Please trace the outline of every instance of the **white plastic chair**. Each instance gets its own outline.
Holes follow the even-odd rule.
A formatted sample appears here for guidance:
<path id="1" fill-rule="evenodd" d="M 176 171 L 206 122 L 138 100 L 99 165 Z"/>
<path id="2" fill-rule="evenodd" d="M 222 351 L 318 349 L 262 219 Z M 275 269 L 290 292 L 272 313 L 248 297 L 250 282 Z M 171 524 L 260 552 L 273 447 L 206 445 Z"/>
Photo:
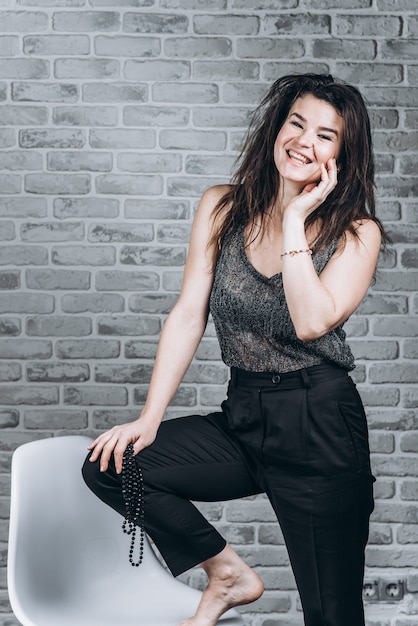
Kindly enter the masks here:
<path id="1" fill-rule="evenodd" d="M 148 542 L 145 543 L 143 564 L 133 568 L 128 561 L 129 537 L 121 531 L 122 517 L 101 502 L 85 485 L 81 475 L 81 468 L 90 439 L 82 436 L 66 436 L 27 443 L 19 447 L 13 455 L 10 524 L 8 556 L 8 588 L 11 605 L 17 619 L 25 626 L 176 626 L 181 620 L 194 614 L 201 594 L 171 576 L 158 560 Z M 238 612 L 232 609 L 219 620 L 219 626 L 242 626 L 243 622 Z"/>

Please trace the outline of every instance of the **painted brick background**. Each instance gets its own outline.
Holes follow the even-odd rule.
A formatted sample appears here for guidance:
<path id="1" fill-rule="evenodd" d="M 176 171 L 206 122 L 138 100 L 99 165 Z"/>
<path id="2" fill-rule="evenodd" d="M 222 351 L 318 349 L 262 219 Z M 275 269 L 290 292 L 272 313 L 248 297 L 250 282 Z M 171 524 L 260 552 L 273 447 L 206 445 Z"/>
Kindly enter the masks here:
<path id="1" fill-rule="evenodd" d="M 201 192 L 209 185 L 227 180 L 250 113 L 275 77 L 294 71 L 330 72 L 360 86 L 370 105 L 378 167 L 379 213 L 394 238 L 391 253 L 381 260 L 375 285 L 346 328 L 359 365 L 353 374 L 366 405 L 370 425 L 377 498 L 367 556 L 367 576 L 406 580 L 407 596 L 400 605 L 368 605 L 369 626 L 418 626 L 418 326 L 417 322 L 418 120 L 418 2 L 411 0 L 0 0 L 0 417 L 1 437 L 0 460 L 0 624 L 17 625 L 7 600 L 6 577 L 10 455 L 19 444 L 38 438 L 76 433 L 91 434 L 137 416 L 143 403 L 161 326 L 178 293 L 193 212 Z M 301 626 L 302 618 L 286 551 L 268 501 L 263 497 L 202 507 L 244 558 L 259 571 L 267 586 L 263 599 L 243 610 L 247 626 Z M 211 324 L 169 412 L 169 417 L 212 410 L 222 400 L 228 373 L 221 362 Z M 193 586 L 204 584 L 199 571 L 187 577 Z"/>

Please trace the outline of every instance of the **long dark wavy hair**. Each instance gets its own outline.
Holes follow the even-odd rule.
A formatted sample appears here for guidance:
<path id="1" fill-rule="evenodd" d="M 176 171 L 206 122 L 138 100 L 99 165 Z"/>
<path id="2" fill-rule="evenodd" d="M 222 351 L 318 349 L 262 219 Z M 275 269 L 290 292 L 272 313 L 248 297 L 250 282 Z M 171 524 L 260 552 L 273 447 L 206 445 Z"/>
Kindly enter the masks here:
<path id="1" fill-rule="evenodd" d="M 374 164 L 369 116 L 362 96 L 357 88 L 324 74 L 294 74 L 284 76 L 275 81 L 253 114 L 228 192 L 221 198 L 214 210 L 215 227 L 211 240 L 221 246 L 226 233 L 232 228 L 249 225 L 252 233 L 256 222 L 263 228 L 266 217 L 277 199 L 279 191 L 279 176 L 274 161 L 274 144 L 278 133 L 285 121 L 294 102 L 303 95 L 310 94 L 334 107 L 343 120 L 343 142 L 338 160 L 339 172 L 337 185 L 322 204 L 306 218 L 305 228 L 319 222 L 321 227 L 312 247 L 316 250 L 326 247 L 337 238 L 344 237 L 347 231 L 357 236 L 354 225 L 355 221 L 367 218 L 374 220 L 380 228 L 383 242 L 389 240 L 380 221 L 376 216 L 374 186 Z"/>

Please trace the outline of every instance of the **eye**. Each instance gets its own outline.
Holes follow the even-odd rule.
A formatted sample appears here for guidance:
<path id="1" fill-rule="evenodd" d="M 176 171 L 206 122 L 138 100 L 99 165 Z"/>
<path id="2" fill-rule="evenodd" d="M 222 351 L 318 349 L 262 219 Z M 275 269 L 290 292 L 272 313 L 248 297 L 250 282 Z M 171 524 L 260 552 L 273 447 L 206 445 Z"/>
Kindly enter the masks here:
<path id="1" fill-rule="evenodd" d="M 333 139 L 332 137 L 327 135 L 321 134 L 317 135 L 322 139 L 329 141 L 332 141 Z"/>
<path id="2" fill-rule="evenodd" d="M 292 120 L 290 123 L 295 126 L 299 128 L 303 128 L 301 124 L 298 121 Z"/>

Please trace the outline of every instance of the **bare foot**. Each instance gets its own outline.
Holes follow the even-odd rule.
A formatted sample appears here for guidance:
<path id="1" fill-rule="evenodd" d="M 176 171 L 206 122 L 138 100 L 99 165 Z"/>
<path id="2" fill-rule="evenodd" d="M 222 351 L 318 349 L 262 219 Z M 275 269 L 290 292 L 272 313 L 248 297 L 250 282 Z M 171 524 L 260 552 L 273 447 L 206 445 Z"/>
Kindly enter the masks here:
<path id="1" fill-rule="evenodd" d="M 215 626 L 219 618 L 231 608 L 255 601 L 262 595 L 264 588 L 262 581 L 257 574 L 240 559 L 229 545 L 220 554 L 202 564 L 209 578 L 209 583 L 203 594 L 195 615 L 181 622 L 178 626 Z"/>

